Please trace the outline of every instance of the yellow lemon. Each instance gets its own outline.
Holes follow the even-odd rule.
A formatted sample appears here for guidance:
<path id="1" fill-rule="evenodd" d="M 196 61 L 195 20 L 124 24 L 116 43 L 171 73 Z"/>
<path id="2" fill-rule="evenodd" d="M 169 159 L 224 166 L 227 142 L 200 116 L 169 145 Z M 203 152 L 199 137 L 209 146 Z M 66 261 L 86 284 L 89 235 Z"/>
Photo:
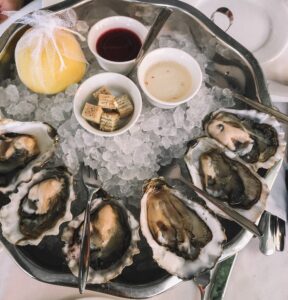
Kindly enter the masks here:
<path id="1" fill-rule="evenodd" d="M 18 74 L 21 80 L 28 88 L 37 93 L 46 94 L 53 94 L 58 93 L 64 90 L 71 84 L 79 82 L 84 76 L 86 68 L 86 60 L 79 44 L 75 37 L 70 33 L 63 30 L 55 30 L 50 34 L 38 28 L 34 28 L 25 33 L 18 42 L 15 51 L 15 60 Z"/>

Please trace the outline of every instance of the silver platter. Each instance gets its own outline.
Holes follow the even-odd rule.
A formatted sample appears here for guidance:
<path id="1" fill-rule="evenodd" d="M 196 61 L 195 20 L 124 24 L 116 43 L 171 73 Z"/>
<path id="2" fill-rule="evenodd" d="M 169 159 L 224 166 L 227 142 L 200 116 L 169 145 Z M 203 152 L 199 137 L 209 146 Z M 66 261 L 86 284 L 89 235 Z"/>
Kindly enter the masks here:
<path id="1" fill-rule="evenodd" d="M 114 0 L 68 0 L 48 8 L 56 13 L 70 8 L 74 8 L 79 18 L 87 21 L 90 26 L 94 23 L 93 16 L 90 12 L 97 8 L 107 7 L 113 9 L 117 14 L 133 17 L 149 16 L 152 22 L 162 7 L 170 7 L 173 11 L 173 21 L 177 20 L 178 24 L 184 23 L 189 25 L 191 36 L 201 51 L 207 56 L 216 75 L 229 75 L 227 82 L 227 88 L 231 84 L 236 85 L 243 95 L 270 106 L 271 102 L 260 66 L 251 53 L 220 29 L 199 11 L 187 4 L 174 0 L 150 0 L 146 1 Z M 125 269 L 122 275 L 113 281 L 103 285 L 88 285 L 88 289 L 108 294 L 131 298 L 148 298 L 163 292 L 181 282 L 179 278 L 171 276 L 157 266 L 153 261 L 149 247 L 142 241 L 140 247 L 142 252 L 131 267 Z M 21 268 L 34 278 L 47 283 L 65 286 L 77 287 L 77 278 L 72 275 L 65 263 L 61 253 L 61 242 L 55 237 L 47 237 L 45 242 L 36 247 L 31 246 L 17 247 L 8 243 L 1 235 L 0 237 L 4 245 Z M 26 29 L 23 25 L 12 24 L 0 38 L 0 80 L 9 77 L 9 66 L 12 62 L 15 44 Z M 226 245 L 221 260 L 226 259 L 245 247 L 252 237 L 247 231 L 241 230 L 231 221 L 225 225 L 229 232 L 229 241 Z M 271 186 L 279 169 L 275 168 L 268 176 Z"/>

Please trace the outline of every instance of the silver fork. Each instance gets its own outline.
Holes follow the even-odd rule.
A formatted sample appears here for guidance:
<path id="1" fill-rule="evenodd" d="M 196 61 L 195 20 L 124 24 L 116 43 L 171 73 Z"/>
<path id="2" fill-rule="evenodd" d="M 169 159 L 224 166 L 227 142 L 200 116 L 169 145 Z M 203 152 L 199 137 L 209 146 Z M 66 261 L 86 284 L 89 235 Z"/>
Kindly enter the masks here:
<path id="1" fill-rule="evenodd" d="M 85 289 L 89 270 L 90 254 L 90 218 L 91 204 L 93 197 L 94 193 L 100 189 L 101 185 L 98 179 L 98 175 L 96 170 L 91 169 L 89 166 L 85 166 L 84 163 L 81 166 L 82 179 L 88 193 L 88 199 L 86 207 L 83 227 L 81 243 L 81 247 L 79 263 L 78 284 L 80 294 L 82 294 Z"/>

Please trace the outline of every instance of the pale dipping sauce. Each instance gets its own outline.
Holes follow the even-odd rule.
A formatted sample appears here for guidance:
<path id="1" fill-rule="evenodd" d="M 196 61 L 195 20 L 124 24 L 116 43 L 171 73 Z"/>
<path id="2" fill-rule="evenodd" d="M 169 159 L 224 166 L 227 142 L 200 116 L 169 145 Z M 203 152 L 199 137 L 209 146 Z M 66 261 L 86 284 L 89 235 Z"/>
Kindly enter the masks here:
<path id="1" fill-rule="evenodd" d="M 150 94 L 154 97 L 161 101 L 166 102 L 177 102 L 183 100 L 187 98 L 192 88 L 192 78 L 190 73 L 184 66 L 173 61 L 164 61 L 151 66 L 147 71 L 145 75 L 144 82 L 147 89 Z"/>

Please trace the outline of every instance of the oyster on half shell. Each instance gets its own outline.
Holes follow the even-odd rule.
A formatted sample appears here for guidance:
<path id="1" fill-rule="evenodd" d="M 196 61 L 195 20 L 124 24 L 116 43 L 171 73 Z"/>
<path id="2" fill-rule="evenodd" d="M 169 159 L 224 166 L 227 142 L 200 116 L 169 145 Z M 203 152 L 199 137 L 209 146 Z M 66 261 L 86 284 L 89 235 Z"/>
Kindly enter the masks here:
<path id="1" fill-rule="evenodd" d="M 17 185 L 22 182 L 30 180 L 33 174 L 33 167 L 41 165 L 49 159 L 53 153 L 56 141 L 57 141 L 57 132 L 50 125 L 40 122 L 22 122 L 9 119 L 0 119 L 0 192 L 4 193 L 14 191 Z"/>
<path id="2" fill-rule="evenodd" d="M 190 279 L 204 271 L 213 267 L 222 253 L 223 247 L 226 237 L 221 225 L 217 218 L 209 209 L 204 207 L 196 202 L 187 199 L 180 193 L 167 185 L 163 178 L 156 178 L 149 180 L 144 189 L 145 193 L 141 201 L 141 213 L 140 220 L 142 232 L 153 252 L 153 258 L 160 266 L 171 274 L 176 275 L 183 279 Z"/>
<path id="3" fill-rule="evenodd" d="M 253 171 L 253 169 L 233 153 L 227 150 L 213 139 L 206 138 L 199 138 L 195 144 L 190 146 L 185 156 L 185 161 L 193 181 L 196 186 L 204 190 L 213 196 L 228 203 L 232 207 L 238 210 L 238 212 L 255 222 L 264 210 L 268 194 L 268 188 L 263 178 Z M 227 218 L 225 214 L 209 202 L 207 205 L 218 214 Z"/>
<path id="4" fill-rule="evenodd" d="M 106 283 L 119 275 L 125 267 L 133 264 L 133 256 L 139 253 L 137 244 L 140 239 L 139 234 L 139 225 L 133 216 L 125 207 L 121 202 L 110 199 L 108 195 L 103 191 L 97 192 L 97 198 L 93 200 L 90 217 L 90 265 L 88 277 L 88 282 L 97 284 Z M 74 275 L 78 277 L 80 251 L 84 217 L 84 212 L 69 223 L 63 231 L 62 239 L 65 243 L 63 251 L 68 265 Z"/>
<path id="5" fill-rule="evenodd" d="M 205 131 L 208 136 L 214 139 L 231 151 L 235 153 L 243 160 L 247 163 L 251 164 L 256 171 L 260 167 L 268 169 L 273 166 L 275 163 L 283 158 L 286 144 L 284 136 L 284 132 L 277 120 L 275 118 L 264 113 L 253 110 L 244 110 L 220 109 L 207 116 L 203 121 L 203 126 Z"/>
<path id="6" fill-rule="evenodd" d="M 11 243 L 19 245 L 38 245 L 45 235 L 57 235 L 61 224 L 72 219 L 72 215 L 70 211 L 71 203 L 75 198 L 73 187 L 73 178 L 67 170 L 63 167 L 56 167 L 58 168 L 44 169 L 34 174 L 30 182 L 20 184 L 16 192 L 9 195 L 10 203 L 0 209 L 0 222 L 2 226 L 2 235 Z"/>

